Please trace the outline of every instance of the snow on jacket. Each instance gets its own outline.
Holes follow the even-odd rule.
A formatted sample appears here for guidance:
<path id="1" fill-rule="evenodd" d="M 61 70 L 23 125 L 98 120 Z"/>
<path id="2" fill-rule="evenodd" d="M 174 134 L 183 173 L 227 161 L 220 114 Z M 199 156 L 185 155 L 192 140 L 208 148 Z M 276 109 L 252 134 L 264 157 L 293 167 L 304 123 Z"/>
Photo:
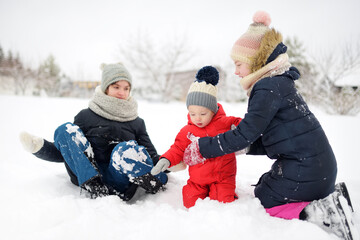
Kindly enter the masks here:
<path id="1" fill-rule="evenodd" d="M 183 160 L 184 151 L 191 142 L 188 136 L 192 134 L 197 137 L 213 136 L 231 129 L 231 125 L 237 126 L 241 120 L 241 118 L 226 116 L 224 111 L 222 105 L 218 103 L 218 110 L 209 124 L 203 128 L 198 127 L 192 123 L 189 114 L 188 117 L 188 124 L 182 128 L 176 137 L 174 143 L 167 152 L 160 156 L 160 158 L 165 158 L 169 160 L 171 164 L 170 167 L 177 165 Z M 205 162 L 189 167 L 190 179 L 194 182 L 201 185 L 211 183 L 222 179 L 222 177 L 236 174 L 236 161 L 235 154 L 232 153 L 219 157 L 207 159 Z"/>
<path id="2" fill-rule="evenodd" d="M 248 146 L 252 143 L 249 154 L 265 154 L 272 159 L 276 159 L 269 172 L 265 173 L 261 178 L 255 189 L 255 196 L 259 198 L 263 206 L 268 208 L 294 201 L 310 201 L 325 197 L 333 191 L 337 172 L 336 160 L 331 147 L 321 125 L 295 88 L 294 80 L 298 79 L 300 75 L 296 68 L 292 67 L 288 71 L 281 75 L 263 78 L 254 84 L 248 102 L 248 112 L 235 130 L 229 131 L 214 138 L 203 138 L 199 139 L 200 154 L 207 159 L 231 153 Z"/>
<path id="3" fill-rule="evenodd" d="M 148 135 L 144 120 L 138 117 L 131 121 L 121 122 L 107 119 L 93 112 L 91 109 L 87 108 L 79 112 L 74 119 L 74 124 L 79 126 L 91 144 L 97 162 L 109 163 L 112 150 L 116 145 L 117 143 L 131 140 L 135 140 L 140 145 L 145 147 L 153 161 L 155 165 L 158 160 L 158 154 Z"/>

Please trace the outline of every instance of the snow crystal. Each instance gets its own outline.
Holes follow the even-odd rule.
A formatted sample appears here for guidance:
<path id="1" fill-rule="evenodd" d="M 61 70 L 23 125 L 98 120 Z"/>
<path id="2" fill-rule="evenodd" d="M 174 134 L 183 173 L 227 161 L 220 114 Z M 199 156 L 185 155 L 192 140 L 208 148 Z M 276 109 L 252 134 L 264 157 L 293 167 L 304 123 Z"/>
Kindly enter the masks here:
<path id="1" fill-rule="evenodd" d="M 124 160 L 124 156 L 121 156 L 118 151 L 117 151 L 113 153 L 112 158 L 112 166 L 117 170 L 123 169 L 121 170 L 125 173 L 127 173 L 128 171 L 132 171 L 135 165 L 135 163 L 129 163 Z"/>
<path id="2" fill-rule="evenodd" d="M 83 146 L 85 146 L 87 141 L 87 140 L 79 130 L 79 127 L 75 125 L 69 124 L 67 124 L 66 127 L 67 128 L 66 130 L 69 134 L 74 133 L 75 133 L 75 136 L 72 136 L 72 140 L 78 145 L 76 146 L 79 146 L 81 142 Z"/>
<path id="3" fill-rule="evenodd" d="M 126 145 L 132 146 L 136 146 L 137 145 L 135 141 L 129 141 L 125 143 L 127 144 Z"/>
<path id="4" fill-rule="evenodd" d="M 190 132 L 188 132 L 187 135 L 187 137 L 191 142 L 196 141 L 201 137 L 197 137 Z"/>
<path id="5" fill-rule="evenodd" d="M 90 145 L 89 143 L 89 145 L 85 151 L 87 154 L 87 156 L 94 158 L 94 153 L 92 147 Z"/>
<path id="6" fill-rule="evenodd" d="M 123 158 L 126 158 L 133 159 L 133 160 L 141 162 L 151 167 L 149 164 L 146 164 L 146 159 L 147 161 L 148 157 L 143 151 L 140 151 L 143 148 L 139 148 L 139 151 L 136 151 L 134 148 L 129 148 L 123 152 Z"/>
<path id="7" fill-rule="evenodd" d="M 112 158 L 113 159 L 112 164 L 115 169 L 119 170 L 122 169 L 126 174 L 128 171 L 132 172 L 135 165 L 135 163 L 130 163 L 130 161 L 136 161 L 141 162 L 148 166 L 152 167 L 152 166 L 146 163 L 148 156 L 142 151 L 143 147 L 140 147 L 138 152 L 135 148 L 130 148 L 124 151 L 122 151 L 122 147 L 121 146 L 118 150 L 113 153 Z M 131 143 L 128 145 L 132 145 Z"/>

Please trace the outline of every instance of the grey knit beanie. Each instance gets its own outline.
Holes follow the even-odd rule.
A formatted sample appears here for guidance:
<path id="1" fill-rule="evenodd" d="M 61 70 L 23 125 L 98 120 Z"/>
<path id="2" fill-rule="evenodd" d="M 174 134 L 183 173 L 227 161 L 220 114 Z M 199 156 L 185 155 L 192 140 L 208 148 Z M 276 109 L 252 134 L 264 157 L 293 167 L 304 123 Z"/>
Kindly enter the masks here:
<path id="1" fill-rule="evenodd" d="M 186 102 L 187 108 L 191 105 L 196 105 L 205 107 L 211 110 L 212 112 L 217 113 L 218 108 L 217 103 L 217 88 L 216 86 L 219 80 L 219 73 L 215 67 L 209 66 L 205 66 L 198 71 L 196 76 L 196 80 L 192 83 L 188 92 Z"/>
<path id="2" fill-rule="evenodd" d="M 132 85 L 132 78 L 130 74 L 123 64 L 121 63 L 117 63 L 115 64 L 101 64 L 100 69 L 101 67 L 102 73 L 101 89 L 105 94 L 105 92 L 109 85 L 121 80 L 125 80 L 125 81 L 129 82 L 130 86 Z"/>

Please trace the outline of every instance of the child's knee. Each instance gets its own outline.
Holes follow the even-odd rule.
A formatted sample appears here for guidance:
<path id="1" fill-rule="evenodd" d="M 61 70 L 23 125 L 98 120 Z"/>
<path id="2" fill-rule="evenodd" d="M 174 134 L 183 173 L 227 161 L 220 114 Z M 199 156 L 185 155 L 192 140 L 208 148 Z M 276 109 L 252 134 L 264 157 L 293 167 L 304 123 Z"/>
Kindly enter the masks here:
<path id="1" fill-rule="evenodd" d="M 209 192 L 207 188 L 193 183 L 189 183 L 188 181 L 188 184 L 184 186 L 182 190 L 183 200 L 183 205 L 187 208 L 189 208 L 195 205 L 196 201 L 200 198 L 201 199 L 205 199 L 208 195 Z"/>
<path id="2" fill-rule="evenodd" d="M 60 136 L 64 136 L 75 135 L 75 137 L 80 139 L 81 137 L 85 138 L 85 137 L 81 129 L 76 125 L 70 122 L 68 122 L 59 126 L 55 131 L 54 135 L 54 139 L 58 138 Z"/>
<path id="3" fill-rule="evenodd" d="M 210 191 L 209 195 L 210 199 L 214 200 L 218 200 L 220 202 L 225 202 L 223 203 L 235 201 L 234 200 L 236 199 L 235 189 L 235 185 L 229 184 L 214 184 L 210 187 Z"/>
<path id="4" fill-rule="evenodd" d="M 136 177 L 141 176 L 151 171 L 153 166 L 152 161 L 149 155 L 143 146 L 137 145 L 136 141 L 132 140 L 127 142 L 122 142 L 116 145 L 111 154 L 111 159 L 109 167 L 114 169 L 126 175 L 131 179 Z"/>
<path id="5" fill-rule="evenodd" d="M 127 150 L 131 148 L 136 148 L 134 147 L 138 146 L 136 142 L 137 141 L 131 140 L 129 141 L 124 141 L 117 144 L 113 149 L 112 154 L 115 152 L 118 152 L 116 153 L 122 154 Z"/>
<path id="6" fill-rule="evenodd" d="M 137 141 L 131 140 L 130 141 L 118 143 L 115 147 L 112 152 L 111 157 L 112 160 L 117 162 L 121 159 L 128 163 L 142 163 L 150 166 L 152 168 L 153 164 L 150 156 L 146 150 L 144 146 L 137 145 Z"/>
<path id="7" fill-rule="evenodd" d="M 63 134 L 67 132 L 66 131 L 67 127 L 65 127 L 69 124 L 73 124 L 69 122 L 68 122 L 66 123 L 65 123 L 61 125 L 55 130 L 54 137 L 55 138 L 58 136 Z"/>
<path id="8" fill-rule="evenodd" d="M 73 146 L 71 145 L 75 144 L 83 151 L 89 151 L 90 156 L 92 153 L 93 155 L 92 150 L 89 141 L 88 141 L 80 128 L 76 125 L 72 123 L 68 122 L 61 125 L 55 130 L 54 137 L 54 143 L 58 150 L 60 145 Z"/>

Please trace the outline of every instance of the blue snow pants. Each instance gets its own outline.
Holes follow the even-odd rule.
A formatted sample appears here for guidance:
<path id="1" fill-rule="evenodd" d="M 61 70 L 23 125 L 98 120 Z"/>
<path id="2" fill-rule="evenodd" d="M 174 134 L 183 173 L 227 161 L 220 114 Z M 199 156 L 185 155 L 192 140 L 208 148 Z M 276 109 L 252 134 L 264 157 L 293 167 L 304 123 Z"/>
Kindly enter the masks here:
<path id="1" fill-rule="evenodd" d="M 110 164 L 100 164 L 96 163 L 95 158 L 90 142 L 88 141 L 80 128 L 72 123 L 65 123 L 57 128 L 54 135 L 54 144 L 61 153 L 67 164 L 71 170 L 76 176 L 78 180 L 79 186 L 81 186 L 89 180 L 97 176 L 101 177 L 104 183 L 110 185 L 120 192 L 125 192 L 128 188 L 133 179 L 141 176 L 150 172 L 153 167 L 153 162 L 145 148 L 145 147 L 138 145 L 136 141 L 132 140 L 125 142 L 118 143 L 114 148 L 111 155 Z M 156 176 L 164 185 L 167 181 L 167 175 L 162 172 Z"/>

